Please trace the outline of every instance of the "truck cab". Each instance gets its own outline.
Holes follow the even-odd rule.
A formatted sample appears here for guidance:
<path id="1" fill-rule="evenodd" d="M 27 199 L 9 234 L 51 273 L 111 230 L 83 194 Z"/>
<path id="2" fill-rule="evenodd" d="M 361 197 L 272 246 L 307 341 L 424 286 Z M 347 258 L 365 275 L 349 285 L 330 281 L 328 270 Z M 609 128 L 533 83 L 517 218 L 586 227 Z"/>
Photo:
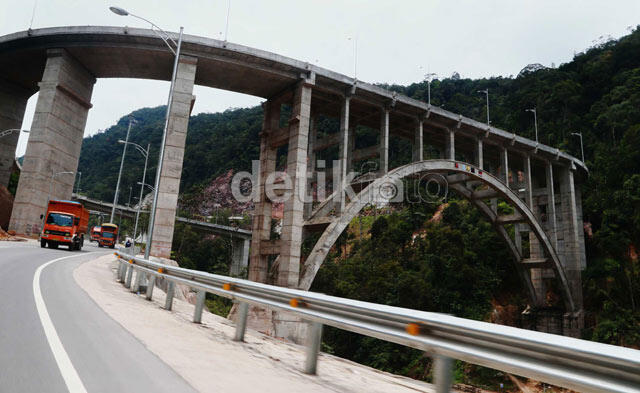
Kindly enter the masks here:
<path id="1" fill-rule="evenodd" d="M 69 250 L 80 250 L 84 243 L 84 236 L 88 228 L 89 211 L 78 202 L 59 200 L 51 200 L 49 202 L 46 214 L 41 216 L 44 220 L 43 230 L 40 235 L 40 241 L 41 247 L 57 248 L 60 245 L 65 245 L 69 247 Z"/>
<path id="2" fill-rule="evenodd" d="M 101 225 L 101 233 L 98 242 L 99 247 L 105 247 L 114 248 L 117 241 L 118 235 L 118 225 L 110 223 L 106 223 Z"/>
<path id="3" fill-rule="evenodd" d="M 101 235 L 101 226 L 95 226 L 91 228 L 90 241 L 98 241 Z"/>

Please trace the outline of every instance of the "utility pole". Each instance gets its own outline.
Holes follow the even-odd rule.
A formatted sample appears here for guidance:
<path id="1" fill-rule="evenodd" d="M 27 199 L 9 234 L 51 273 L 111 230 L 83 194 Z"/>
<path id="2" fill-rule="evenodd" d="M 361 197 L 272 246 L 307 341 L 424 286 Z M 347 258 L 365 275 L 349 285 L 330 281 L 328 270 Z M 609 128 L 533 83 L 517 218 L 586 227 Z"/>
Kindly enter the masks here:
<path id="1" fill-rule="evenodd" d="M 129 122 L 122 156 L 119 173 L 116 187 L 113 204 L 110 218 L 110 222 L 113 222 L 115 211 L 118 201 L 119 188 L 121 179 L 126 152 L 130 134 L 131 127 L 134 122 L 133 116 L 129 116 Z"/>

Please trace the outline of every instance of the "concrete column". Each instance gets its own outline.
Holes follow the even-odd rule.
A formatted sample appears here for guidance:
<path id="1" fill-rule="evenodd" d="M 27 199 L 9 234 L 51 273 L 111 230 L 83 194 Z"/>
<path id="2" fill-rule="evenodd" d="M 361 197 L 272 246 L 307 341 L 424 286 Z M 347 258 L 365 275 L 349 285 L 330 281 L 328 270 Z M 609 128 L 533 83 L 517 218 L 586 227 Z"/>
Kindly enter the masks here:
<path id="1" fill-rule="evenodd" d="M 261 241 L 266 240 L 270 240 L 272 212 L 272 202 L 266 197 L 265 190 L 265 180 L 269 174 L 275 172 L 277 153 L 277 148 L 272 147 L 269 142 L 269 135 L 272 130 L 277 130 L 279 127 L 281 108 L 281 102 L 268 101 L 263 104 L 264 115 L 260 143 L 260 163 L 258 171 L 259 173 L 257 182 L 258 202 L 255 204 L 252 225 L 251 252 L 249 270 L 249 280 L 266 283 L 268 271 L 268 256 L 261 253 Z"/>
<path id="2" fill-rule="evenodd" d="M 161 173 L 152 244 L 150 254 L 159 257 L 170 258 L 181 175 L 189 117 L 191 112 L 193 97 L 193 89 L 198 59 L 190 56 L 180 56 L 175 82 L 164 153 L 162 173 Z"/>
<path id="3" fill-rule="evenodd" d="M 509 176 L 508 155 L 508 151 L 506 147 L 502 147 L 504 148 L 500 151 L 500 164 L 502 167 L 504 173 L 503 174 L 503 178 L 506 185 L 509 186 Z"/>
<path id="4" fill-rule="evenodd" d="M 450 160 L 455 160 L 455 131 L 451 129 L 449 129 L 448 131 L 447 129 L 446 142 L 446 158 Z"/>
<path id="5" fill-rule="evenodd" d="M 533 199 L 533 190 L 531 164 L 530 156 L 527 154 L 523 154 L 523 162 L 525 187 L 525 194 L 524 198 L 528 206 L 537 218 L 539 215 Z M 537 268 L 530 269 L 531 280 L 538 300 L 538 307 L 544 306 L 547 288 L 544 279 L 543 269 Z M 540 245 L 540 241 L 532 231 L 529 231 L 529 242 L 530 258 L 543 258 L 544 254 Z"/>
<path id="6" fill-rule="evenodd" d="M 19 233 L 31 234 L 38 233 L 42 229 L 40 215 L 45 212 L 50 185 L 52 192 L 51 199 L 70 199 L 75 177 L 67 174 L 55 177 L 51 184 L 52 174 L 64 171 L 76 172 L 77 168 L 88 111 L 91 107 L 90 101 L 95 78 L 84 66 L 62 49 L 49 49 L 47 53 L 47 59 L 42 79 L 39 85 L 40 90 L 18 187 L 9 228 Z"/>
<path id="7" fill-rule="evenodd" d="M 250 239 L 244 238 L 234 238 L 232 241 L 233 252 L 232 255 L 232 263 L 230 269 L 230 275 L 235 276 L 240 276 L 244 270 L 248 267 L 249 253 L 250 243 Z"/>
<path id="8" fill-rule="evenodd" d="M 381 116 L 380 137 L 379 152 L 380 162 L 380 166 L 379 170 L 381 175 L 385 175 L 388 171 L 389 142 L 389 109 L 383 108 Z"/>
<path id="9" fill-rule="evenodd" d="M 416 127 L 413 148 L 413 161 L 421 161 L 424 159 L 423 154 L 424 147 L 423 132 L 423 123 L 421 119 L 416 122 Z"/>
<path id="10" fill-rule="evenodd" d="M 556 208 L 555 199 L 554 180 L 553 167 L 552 163 L 548 161 L 546 167 L 546 175 L 547 197 L 547 212 L 548 234 L 550 237 L 553 245 L 557 252 L 558 247 L 557 234 L 557 227 Z"/>
<path id="11" fill-rule="evenodd" d="M 24 113 L 28 98 L 33 93 L 22 87 L 9 82 L 0 80 L 0 132 L 10 129 L 20 129 L 23 121 Z M 8 186 L 9 181 L 15 158 L 15 153 L 20 133 L 18 130 L 8 135 L 0 138 L 0 185 Z"/>
<path id="12" fill-rule="evenodd" d="M 341 190 L 336 206 L 339 213 L 343 213 L 345 206 L 345 190 L 349 156 L 350 144 L 349 119 L 350 97 L 346 96 L 343 100 L 340 117 L 340 132 L 339 149 L 340 171 L 340 177 L 339 181 Z M 334 184 L 335 184 L 338 179 L 334 179 Z"/>
<path id="13" fill-rule="evenodd" d="M 302 230 L 304 221 L 303 214 L 304 203 L 301 197 L 305 194 L 306 182 L 306 168 L 310 113 L 311 109 L 312 80 L 306 80 L 299 82 L 295 90 L 293 99 L 291 119 L 289 123 L 289 143 L 287 163 L 287 173 L 292 179 L 292 193 L 290 198 L 284 202 L 283 223 L 281 238 L 281 248 L 277 284 L 281 286 L 294 288 L 298 286 L 300 270 L 300 263 L 302 236 Z"/>
<path id="14" fill-rule="evenodd" d="M 305 219 L 311 216 L 313 208 L 313 185 L 316 166 L 316 158 L 315 147 L 317 140 L 317 120 L 311 115 L 310 122 L 310 128 L 308 150 L 307 173 L 308 173 L 307 188 L 307 192 L 309 195 L 309 200 L 305 201 L 305 208 L 304 215 Z"/>
<path id="15" fill-rule="evenodd" d="M 484 169 L 483 154 L 483 140 L 480 138 L 478 138 L 477 141 L 475 153 L 475 162 L 479 169 Z"/>
<path id="16" fill-rule="evenodd" d="M 530 156 L 527 154 L 523 156 L 525 184 L 525 199 L 528 206 L 534 212 L 533 189 L 532 182 L 531 163 Z"/>
<path id="17" fill-rule="evenodd" d="M 581 209 L 581 198 L 580 191 L 575 184 L 574 172 L 575 168 L 563 167 L 560 172 L 560 183 L 562 228 L 557 229 L 563 231 L 563 246 L 559 252 L 564 264 L 565 270 L 577 309 L 577 313 L 571 314 L 566 314 L 563 323 L 563 335 L 577 336 L 584 323 L 581 273 L 586 267 L 586 260 Z"/>

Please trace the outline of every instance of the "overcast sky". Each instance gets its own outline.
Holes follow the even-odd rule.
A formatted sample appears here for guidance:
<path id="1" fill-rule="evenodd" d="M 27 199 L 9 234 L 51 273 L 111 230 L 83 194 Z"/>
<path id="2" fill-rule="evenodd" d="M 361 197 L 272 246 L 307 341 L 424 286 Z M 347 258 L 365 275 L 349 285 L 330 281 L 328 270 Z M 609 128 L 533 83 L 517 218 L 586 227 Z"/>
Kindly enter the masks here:
<path id="1" fill-rule="evenodd" d="M 526 64 L 539 63 L 548 66 L 570 61 L 574 54 L 590 46 L 602 36 L 619 37 L 628 33 L 629 27 L 640 24 L 640 0 L 585 0 L 579 1 L 545 0 L 528 1 L 510 0 L 416 1 L 332 0 L 271 0 L 265 1 L 231 0 L 228 33 L 229 41 L 273 52 L 312 63 L 353 77 L 354 71 L 354 44 L 350 37 L 357 37 L 357 78 L 364 81 L 405 84 L 420 81 L 427 70 L 441 77 L 450 76 L 455 70 L 463 77 L 473 78 L 516 75 Z M 228 0 L 37 0 L 32 28 L 72 25 L 107 25 L 147 27 L 144 22 L 128 17 L 121 17 L 111 13 L 107 6 L 117 5 L 153 21 L 164 29 L 177 31 L 182 24 L 187 34 L 217 38 L 224 37 Z M 99 79 L 95 85 L 85 135 L 93 134 L 114 124 L 118 118 L 138 108 L 166 104 L 168 82 L 125 79 Z M 193 113 L 222 111 L 230 107 L 244 107 L 259 104 L 260 98 L 196 86 L 194 93 L 197 97 Z M 0 36 L 28 29 L 36 0 L 0 0 Z M 30 129 L 37 94 L 29 100 L 23 128 Z M 27 134 L 22 134 L 16 154 L 24 154 Z"/>

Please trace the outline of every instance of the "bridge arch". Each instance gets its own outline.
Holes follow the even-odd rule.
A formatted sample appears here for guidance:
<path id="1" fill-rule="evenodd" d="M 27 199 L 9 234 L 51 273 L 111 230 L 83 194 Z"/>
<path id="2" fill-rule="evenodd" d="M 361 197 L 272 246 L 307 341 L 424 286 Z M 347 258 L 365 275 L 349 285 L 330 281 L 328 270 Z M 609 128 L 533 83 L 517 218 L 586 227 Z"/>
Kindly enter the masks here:
<path id="1" fill-rule="evenodd" d="M 542 300 L 536 294 L 528 268 L 549 267 L 553 269 L 557 281 L 562 291 L 566 311 L 578 312 L 565 270 L 556 251 L 538 219 L 524 201 L 519 198 L 514 191 L 493 175 L 468 164 L 450 160 L 439 159 L 418 161 L 393 169 L 383 176 L 376 179 L 363 189 L 346 207 L 343 213 L 326 228 L 316 243 L 304 265 L 299 284 L 299 289 L 308 290 L 330 250 L 344 230 L 364 207 L 384 194 L 384 188 L 410 176 L 427 173 L 437 173 L 446 176 L 449 187 L 477 207 L 493 225 L 497 232 L 507 245 L 516 263 L 516 267 L 525 285 L 529 299 L 533 305 L 540 305 Z M 535 235 L 544 253 L 545 259 L 529 259 L 524 257 L 506 230 L 505 225 L 514 223 L 525 223 Z M 497 197 L 502 198 L 514 208 L 514 214 L 501 216 L 483 201 L 486 199 Z M 476 186 L 482 190 L 475 190 Z M 325 204 L 319 208 L 324 209 Z"/>

